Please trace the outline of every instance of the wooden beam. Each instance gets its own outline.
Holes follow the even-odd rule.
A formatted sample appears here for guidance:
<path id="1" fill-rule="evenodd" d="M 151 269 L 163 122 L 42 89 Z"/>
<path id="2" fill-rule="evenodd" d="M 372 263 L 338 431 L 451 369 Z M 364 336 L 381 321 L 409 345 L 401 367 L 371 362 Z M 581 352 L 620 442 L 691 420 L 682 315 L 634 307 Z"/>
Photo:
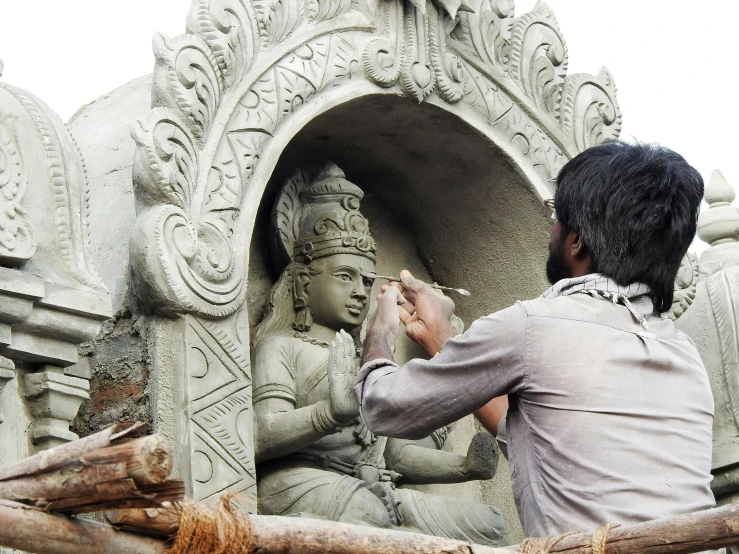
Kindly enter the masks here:
<path id="1" fill-rule="evenodd" d="M 739 502 L 713 509 L 630 525 L 619 526 L 610 531 L 606 547 L 605 554 L 631 554 L 636 552 L 648 554 L 690 554 L 739 544 Z M 552 548 L 551 553 L 582 554 L 591 554 L 592 532 L 565 537 Z M 508 547 L 509 551 L 519 552 L 519 545 Z"/>
<path id="2" fill-rule="evenodd" d="M 93 521 L 46 513 L 38 509 L 7 500 L 0 500 L 0 545 L 30 553 L 45 554 L 93 554 L 110 553 L 143 554 L 167 554 L 167 543 L 151 538 L 118 531 L 109 525 Z"/>

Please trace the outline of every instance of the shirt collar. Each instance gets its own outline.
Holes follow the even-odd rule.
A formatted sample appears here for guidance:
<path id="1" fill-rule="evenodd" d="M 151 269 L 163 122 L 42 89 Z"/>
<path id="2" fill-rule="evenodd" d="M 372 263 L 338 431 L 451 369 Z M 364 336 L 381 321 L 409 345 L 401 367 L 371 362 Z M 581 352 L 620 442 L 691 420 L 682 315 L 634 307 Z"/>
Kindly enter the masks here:
<path id="1" fill-rule="evenodd" d="M 553 299 L 560 296 L 568 296 L 575 293 L 592 290 L 614 294 L 628 298 L 632 298 L 647 294 L 652 291 L 649 286 L 643 283 L 636 282 L 623 287 L 610 278 L 598 273 L 594 273 L 579 277 L 567 279 L 565 279 L 559 281 L 543 293 L 542 297 L 546 299 Z"/>
<path id="2" fill-rule="evenodd" d="M 544 292 L 542 297 L 546 299 L 552 299 L 562 296 L 567 296 L 577 293 L 584 293 L 605 300 L 624 305 L 641 324 L 646 330 L 648 326 L 646 318 L 654 312 L 654 305 L 650 297 L 651 288 L 646 284 L 636 282 L 626 286 L 622 286 L 606 276 L 597 273 L 574 278 L 561 280 Z"/>

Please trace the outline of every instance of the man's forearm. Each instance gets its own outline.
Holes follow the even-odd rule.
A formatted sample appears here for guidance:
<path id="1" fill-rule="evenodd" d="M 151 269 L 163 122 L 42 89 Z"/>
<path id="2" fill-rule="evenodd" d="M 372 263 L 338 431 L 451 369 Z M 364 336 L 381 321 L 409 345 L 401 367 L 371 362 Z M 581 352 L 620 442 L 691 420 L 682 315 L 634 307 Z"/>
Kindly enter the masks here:
<path id="1" fill-rule="evenodd" d="M 375 326 L 371 326 L 365 338 L 362 361 L 363 364 L 378 359 L 384 359 L 393 360 L 393 347 L 395 339 L 395 335 L 382 328 L 375 328 Z"/>
<path id="2" fill-rule="evenodd" d="M 507 395 L 505 395 L 494 398 L 481 408 L 474 412 L 475 416 L 478 420 L 489 432 L 495 436 L 497 434 L 500 421 L 508 408 L 508 399 Z"/>

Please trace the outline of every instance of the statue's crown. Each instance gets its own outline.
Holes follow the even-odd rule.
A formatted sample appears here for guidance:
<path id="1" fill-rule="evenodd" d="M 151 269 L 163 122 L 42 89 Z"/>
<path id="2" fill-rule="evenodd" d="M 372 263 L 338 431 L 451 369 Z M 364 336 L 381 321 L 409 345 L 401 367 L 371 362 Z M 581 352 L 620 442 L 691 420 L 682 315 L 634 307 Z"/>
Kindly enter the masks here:
<path id="1" fill-rule="evenodd" d="M 360 255 L 375 261 L 376 242 L 370 237 L 368 220 L 358 211 L 364 194 L 361 189 L 346 179 L 342 170 L 330 161 L 311 181 L 304 172 L 299 172 L 286 182 L 277 200 L 273 214 L 273 222 L 285 257 L 298 262 L 309 263 L 313 260 L 336 254 L 344 253 Z"/>

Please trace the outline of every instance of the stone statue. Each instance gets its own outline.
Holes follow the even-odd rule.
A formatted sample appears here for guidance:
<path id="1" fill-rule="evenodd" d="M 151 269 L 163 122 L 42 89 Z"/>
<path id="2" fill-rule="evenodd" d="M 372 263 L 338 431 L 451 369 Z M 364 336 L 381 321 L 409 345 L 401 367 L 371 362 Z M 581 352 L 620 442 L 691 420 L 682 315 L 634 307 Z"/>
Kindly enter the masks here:
<path id="1" fill-rule="evenodd" d="M 474 436 L 466 456 L 440 451 L 449 429 L 442 429 L 420 442 L 374 436 L 358 419 L 358 406 L 352 390 L 361 350 L 359 332 L 369 310 L 376 246 L 359 207 L 364 192 L 346 179 L 338 167 L 329 163 L 312 182 L 301 172 L 287 182 L 279 196 L 272 216 L 278 253 L 286 267 L 269 294 L 267 312 L 255 332 L 254 401 L 260 513 L 278 515 L 299 514 L 344 522 L 402 529 L 497 546 L 503 536 L 503 516 L 491 506 L 399 488 L 395 484 L 451 483 L 492 478 L 498 456 L 492 439 L 486 432 Z"/>

